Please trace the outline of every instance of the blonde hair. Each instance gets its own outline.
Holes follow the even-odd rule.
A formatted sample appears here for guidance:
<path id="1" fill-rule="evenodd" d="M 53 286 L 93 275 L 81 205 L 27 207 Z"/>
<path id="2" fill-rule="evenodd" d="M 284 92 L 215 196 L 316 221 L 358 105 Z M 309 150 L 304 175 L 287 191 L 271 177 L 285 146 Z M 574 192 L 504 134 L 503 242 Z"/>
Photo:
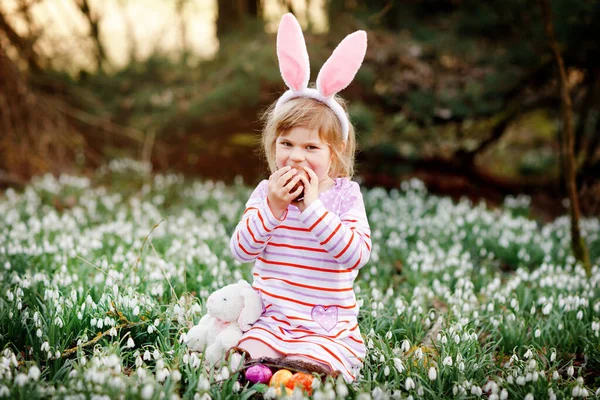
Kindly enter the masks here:
<path id="1" fill-rule="evenodd" d="M 318 130 L 320 139 L 329 145 L 333 157 L 328 175 L 332 178 L 345 177 L 351 178 L 354 174 L 354 164 L 356 144 L 354 128 L 350 123 L 347 142 L 343 142 L 340 121 L 332 109 L 320 101 L 307 97 L 299 97 L 290 100 L 279 106 L 275 114 L 274 104 L 269 107 L 262 117 L 265 124 L 262 134 L 262 147 L 270 169 L 272 173 L 276 171 L 275 148 L 277 138 L 295 127 L 301 127 Z M 345 102 L 340 96 L 335 96 L 335 100 L 346 110 Z"/>

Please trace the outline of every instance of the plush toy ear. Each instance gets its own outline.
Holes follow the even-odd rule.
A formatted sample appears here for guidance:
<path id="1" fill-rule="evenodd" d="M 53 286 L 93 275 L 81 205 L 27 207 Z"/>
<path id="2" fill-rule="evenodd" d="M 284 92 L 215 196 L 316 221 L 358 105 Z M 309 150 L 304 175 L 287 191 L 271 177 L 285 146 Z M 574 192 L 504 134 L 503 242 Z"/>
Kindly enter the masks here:
<path id="1" fill-rule="evenodd" d="M 241 294 L 243 298 L 244 302 L 244 306 L 242 309 L 238 318 L 238 324 L 241 330 L 245 332 L 250 329 L 251 325 L 258 320 L 263 311 L 263 305 L 259 295 L 252 287 L 242 289 Z"/>
<path id="2" fill-rule="evenodd" d="M 336 48 L 321 69 L 316 80 L 318 90 L 323 96 L 327 97 L 331 96 L 347 87 L 353 79 L 361 65 L 365 57 L 367 45 L 367 36 L 365 31 L 359 30 L 345 37 Z"/>
<path id="3" fill-rule="evenodd" d="M 282 18 L 279 25 L 277 37 L 277 54 L 279 62 L 280 71 L 284 81 L 289 88 L 298 91 L 307 87 L 309 79 L 310 71 L 309 59 L 307 50 L 301 27 L 296 18 L 291 13 L 287 13 Z"/>

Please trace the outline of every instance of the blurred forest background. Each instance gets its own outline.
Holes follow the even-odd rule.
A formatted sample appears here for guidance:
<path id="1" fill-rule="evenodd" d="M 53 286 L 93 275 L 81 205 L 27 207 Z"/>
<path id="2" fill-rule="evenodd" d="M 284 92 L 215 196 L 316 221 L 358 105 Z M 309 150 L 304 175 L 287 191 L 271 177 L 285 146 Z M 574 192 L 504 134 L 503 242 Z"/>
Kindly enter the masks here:
<path id="1" fill-rule="evenodd" d="M 561 105 L 556 64 L 552 56 L 537 0 L 398 0 L 394 1 L 320 0 L 1 0 L 0 5 L 0 186 L 24 184 L 32 175 L 62 171 L 85 173 L 118 156 L 150 161 L 155 170 L 170 170 L 229 182 L 239 175 L 251 185 L 269 174 L 259 150 L 260 113 L 284 91 L 275 53 L 275 34 L 280 15 L 291 10 L 304 27 L 313 76 L 340 40 L 355 29 L 366 29 L 369 41 L 366 59 L 354 82 L 341 94 L 350 101 L 350 115 L 359 135 L 358 179 L 368 186 L 394 187 L 409 177 L 421 178 L 433 192 L 486 198 L 492 202 L 520 192 L 531 196 L 534 207 L 547 216 L 565 213 L 564 153 L 561 149 Z M 565 65 L 573 109 L 577 179 L 583 214 L 600 214 L 600 0 L 552 0 L 552 20 Z"/>

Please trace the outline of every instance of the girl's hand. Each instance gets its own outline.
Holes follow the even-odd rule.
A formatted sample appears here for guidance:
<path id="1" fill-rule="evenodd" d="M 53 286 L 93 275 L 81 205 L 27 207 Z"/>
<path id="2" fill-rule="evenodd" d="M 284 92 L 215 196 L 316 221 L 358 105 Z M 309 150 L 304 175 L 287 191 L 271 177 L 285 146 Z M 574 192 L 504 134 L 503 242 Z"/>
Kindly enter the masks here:
<path id="1" fill-rule="evenodd" d="M 303 174 L 296 174 L 296 170 L 291 168 L 290 166 L 285 166 L 274 172 L 269 178 L 267 191 L 268 193 L 267 198 L 269 206 L 274 215 L 279 219 L 283 216 L 288 206 L 294 198 L 295 198 L 301 193 L 303 189 L 301 185 L 296 191 L 289 193 Z"/>
<path id="2" fill-rule="evenodd" d="M 298 201 L 292 201 L 291 205 L 292 204 L 299 208 L 300 211 L 302 212 L 315 201 L 318 199 L 319 193 L 319 180 L 315 172 L 311 169 L 307 167 L 303 167 L 308 175 L 308 179 L 304 174 L 297 174 L 299 175 L 304 187 L 304 196 L 302 200 Z"/>

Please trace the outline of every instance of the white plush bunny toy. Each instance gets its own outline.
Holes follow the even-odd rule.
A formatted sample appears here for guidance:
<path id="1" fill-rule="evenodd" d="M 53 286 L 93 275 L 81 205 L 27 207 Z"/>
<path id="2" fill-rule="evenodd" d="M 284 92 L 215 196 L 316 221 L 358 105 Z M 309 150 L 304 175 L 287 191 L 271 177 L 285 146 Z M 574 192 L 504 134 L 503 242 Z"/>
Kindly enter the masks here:
<path id="1" fill-rule="evenodd" d="M 237 283 L 228 285 L 211 294 L 208 298 L 207 305 L 208 312 L 201 319 L 197 325 L 191 328 L 187 335 L 186 341 L 188 348 L 192 351 L 204 352 L 205 360 L 211 365 L 216 364 L 223 356 L 226 351 L 238 344 L 243 332 L 249 330 L 252 324 L 257 321 L 263 311 L 263 306 L 260 296 L 247 281 L 241 280 Z"/>

